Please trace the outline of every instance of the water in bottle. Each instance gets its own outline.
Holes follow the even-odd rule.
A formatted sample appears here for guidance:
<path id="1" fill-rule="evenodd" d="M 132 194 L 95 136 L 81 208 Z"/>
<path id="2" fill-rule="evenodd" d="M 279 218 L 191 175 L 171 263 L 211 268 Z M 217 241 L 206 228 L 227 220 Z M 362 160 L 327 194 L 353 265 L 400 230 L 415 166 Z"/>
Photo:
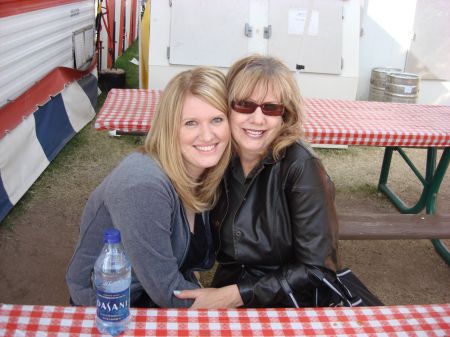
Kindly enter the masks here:
<path id="1" fill-rule="evenodd" d="M 126 330 L 130 319 L 130 310 L 129 312 L 130 303 L 131 265 L 124 252 L 121 243 L 120 232 L 116 229 L 107 229 L 104 234 L 104 246 L 95 264 L 94 271 L 94 280 L 96 291 L 97 301 L 97 308 L 96 323 L 98 330 L 102 333 L 116 336 Z"/>

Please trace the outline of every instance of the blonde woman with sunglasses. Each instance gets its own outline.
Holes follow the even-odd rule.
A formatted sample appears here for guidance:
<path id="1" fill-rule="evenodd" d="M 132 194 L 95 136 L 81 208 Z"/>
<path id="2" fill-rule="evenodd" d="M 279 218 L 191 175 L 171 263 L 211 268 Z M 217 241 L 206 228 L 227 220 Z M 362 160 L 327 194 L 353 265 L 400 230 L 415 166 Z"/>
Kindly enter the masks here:
<path id="1" fill-rule="evenodd" d="M 304 119 L 304 109 L 298 87 L 291 71 L 280 61 L 272 57 L 254 55 L 237 61 L 230 69 L 227 76 L 228 104 L 230 111 L 230 125 L 234 147 L 234 156 L 224 177 L 221 196 L 210 217 L 214 235 L 218 267 L 211 286 L 219 288 L 226 286 L 234 291 L 223 296 L 223 289 L 204 289 L 180 292 L 179 298 L 195 298 L 194 307 L 212 306 L 279 307 L 313 306 L 315 293 L 313 281 L 309 276 L 311 270 L 318 270 L 333 277 L 338 262 L 337 251 L 337 219 L 334 202 L 334 187 L 320 161 L 308 144 L 303 141 L 301 132 Z"/>

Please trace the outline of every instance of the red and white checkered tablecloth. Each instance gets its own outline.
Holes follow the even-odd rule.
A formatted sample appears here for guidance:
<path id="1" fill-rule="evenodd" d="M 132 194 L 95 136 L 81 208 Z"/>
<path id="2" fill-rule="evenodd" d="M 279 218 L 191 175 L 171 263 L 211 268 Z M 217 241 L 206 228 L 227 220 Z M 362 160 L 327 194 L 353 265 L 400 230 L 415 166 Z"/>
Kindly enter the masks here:
<path id="1" fill-rule="evenodd" d="M 231 309 L 209 310 L 171 309 L 132 309 L 132 321 L 129 329 L 124 336 L 362 336 L 372 337 L 401 336 L 450 336 L 450 304 L 438 304 L 434 305 L 423 305 L 347 308 L 263 309 Z M 0 336 L 88 336 L 99 335 L 95 327 L 95 307 L 69 307 L 14 305 L 1 304 L 0 309 Z"/>
<path id="2" fill-rule="evenodd" d="M 150 128 L 151 121 L 154 115 L 156 107 L 159 101 L 161 91 L 155 90 L 133 89 L 111 89 L 108 94 L 103 106 L 96 119 L 95 126 L 96 130 L 119 130 L 125 132 L 147 132 Z"/>
<path id="3" fill-rule="evenodd" d="M 450 146 L 450 106 L 443 106 L 361 101 L 353 101 L 322 99 L 306 99 L 305 104 L 308 118 L 305 128 L 306 134 L 310 141 L 317 144 L 335 144 L 381 146 L 444 147 Z"/>
<path id="4" fill-rule="evenodd" d="M 379 146 L 446 147 L 450 146 L 450 106 L 444 106 L 358 101 L 352 101 L 329 99 L 305 99 L 307 118 L 304 128 L 306 137 L 310 142 L 317 144 L 333 144 Z M 161 91 L 136 89 L 112 89 L 109 93 L 104 105 L 97 117 L 95 128 L 99 130 L 119 130 L 125 132 L 145 132 L 149 130 L 151 122 Z"/>

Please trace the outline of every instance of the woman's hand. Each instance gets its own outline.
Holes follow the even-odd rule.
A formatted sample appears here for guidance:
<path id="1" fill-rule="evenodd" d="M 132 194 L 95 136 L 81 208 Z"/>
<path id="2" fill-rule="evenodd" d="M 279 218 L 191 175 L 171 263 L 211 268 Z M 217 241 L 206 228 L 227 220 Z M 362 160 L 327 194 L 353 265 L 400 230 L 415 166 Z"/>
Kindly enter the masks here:
<path id="1" fill-rule="evenodd" d="M 194 309 L 203 308 L 211 309 L 224 308 L 234 308 L 244 305 L 238 289 L 237 285 L 231 285 L 220 288 L 203 288 L 194 290 L 174 291 L 175 296 L 181 299 L 194 299 L 194 303 L 190 308 Z"/>

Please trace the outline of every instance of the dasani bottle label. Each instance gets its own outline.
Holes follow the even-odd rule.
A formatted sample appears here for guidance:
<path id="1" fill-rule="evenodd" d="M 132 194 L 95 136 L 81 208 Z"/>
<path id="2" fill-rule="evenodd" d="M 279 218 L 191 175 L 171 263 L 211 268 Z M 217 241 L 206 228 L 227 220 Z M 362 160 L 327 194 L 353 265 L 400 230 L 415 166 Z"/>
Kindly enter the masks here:
<path id="1" fill-rule="evenodd" d="M 97 289 L 97 316 L 101 319 L 105 321 L 113 322 L 117 322 L 126 319 L 129 315 L 130 288 L 128 288 L 123 291 L 115 293 L 105 292 Z"/>

